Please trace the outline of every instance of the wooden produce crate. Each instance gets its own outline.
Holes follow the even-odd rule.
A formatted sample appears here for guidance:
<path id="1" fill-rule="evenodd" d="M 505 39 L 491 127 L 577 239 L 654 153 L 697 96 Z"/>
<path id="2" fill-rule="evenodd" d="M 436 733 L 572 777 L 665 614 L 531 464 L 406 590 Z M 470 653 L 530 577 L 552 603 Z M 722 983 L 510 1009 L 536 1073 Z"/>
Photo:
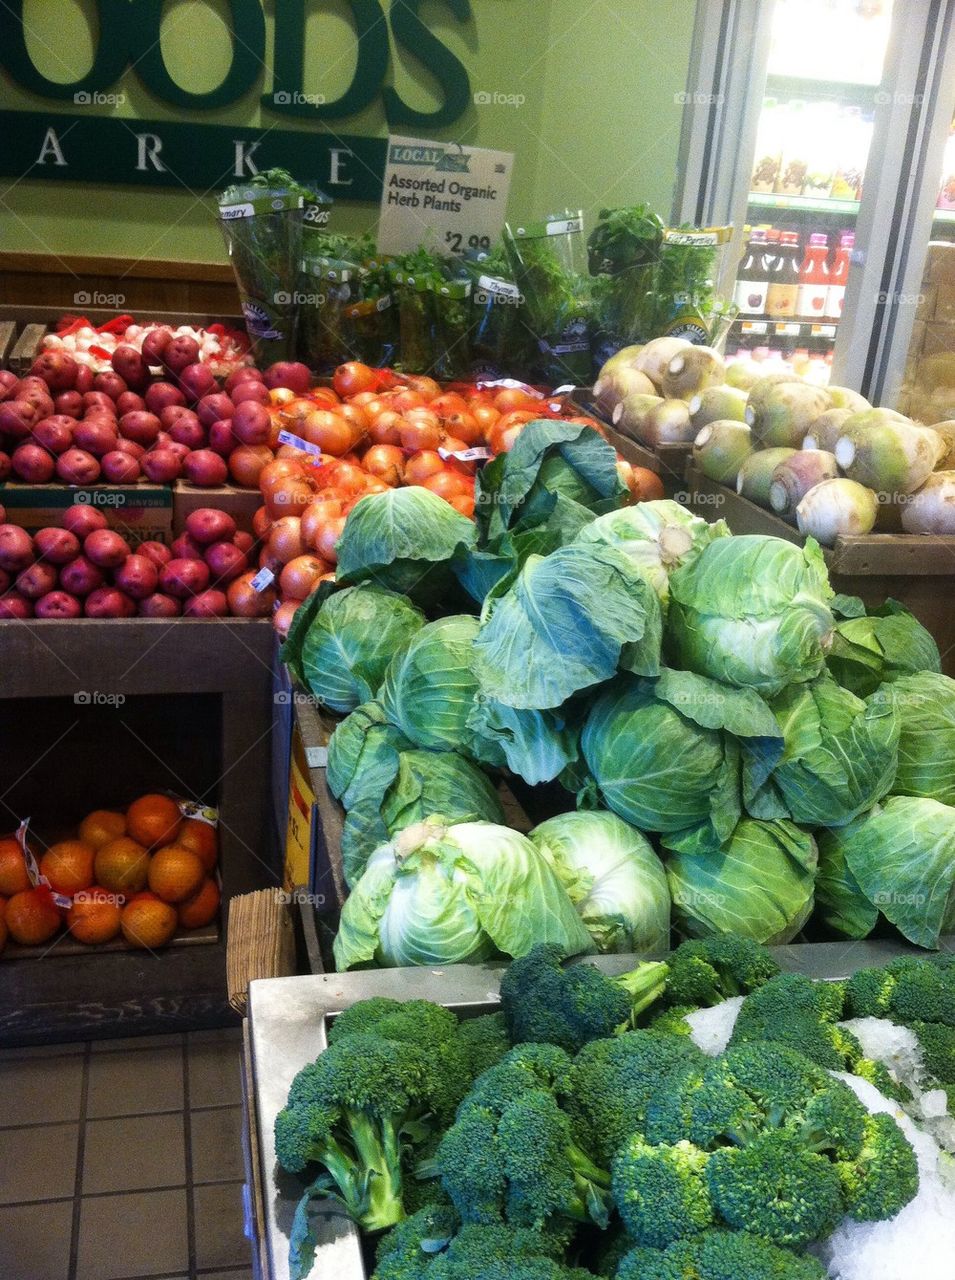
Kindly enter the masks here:
<path id="1" fill-rule="evenodd" d="M 918 535 L 899 533 L 875 533 L 838 538 L 833 548 L 822 548 L 834 590 L 859 597 L 869 606 L 877 606 L 890 597 L 902 603 L 932 634 L 939 648 L 944 673 L 955 678 L 955 535 Z M 692 465 L 687 470 L 685 487 L 689 509 L 710 520 L 724 519 L 734 534 L 759 534 L 775 536 L 802 545 L 806 540 L 796 527 L 725 486 L 707 478 Z"/>
<path id="2" fill-rule="evenodd" d="M 271 686 L 273 631 L 269 620 L 131 619 L 9 622 L 0 626 L 3 680 L 0 684 L 0 774 L 4 778 L 6 819 L 0 828 L 10 832 L 19 817 L 32 816 L 35 829 L 70 830 L 93 808 L 118 807 L 143 792 L 167 790 L 216 804 L 220 814 L 221 925 L 158 952 L 51 945 L 43 957 L 0 960 L 0 1046 L 189 1029 L 232 1021 L 225 980 L 225 931 L 230 897 L 279 882 L 279 861 L 271 822 L 269 756 L 274 707 Z"/>
<path id="3" fill-rule="evenodd" d="M 207 488 L 194 485 L 181 479 L 174 482 L 172 488 L 172 531 L 174 537 L 183 532 L 185 521 L 189 514 L 196 509 L 210 507 L 223 511 L 233 517 L 239 530 L 252 533 L 252 517 L 263 501 L 259 489 L 242 488 L 228 483 L 214 488 Z"/>
<path id="4" fill-rule="evenodd" d="M 7 520 L 32 532 L 44 527 L 60 525 L 65 511 L 75 504 L 89 505 L 105 516 L 108 527 L 120 532 L 133 546 L 150 539 L 170 543 L 174 534 L 174 495 L 171 487 L 146 481 L 130 485 L 99 484 L 85 487 L 56 484 L 32 485 L 17 481 L 0 482 L 0 505 L 4 506 Z"/>
<path id="5" fill-rule="evenodd" d="M 0 368 L 5 369 L 9 368 L 9 359 L 16 342 L 17 326 L 14 320 L 0 320 Z"/>
<path id="6" fill-rule="evenodd" d="M 683 490 L 687 464 L 692 454 L 692 442 L 662 445 L 654 449 L 619 432 L 605 414 L 596 407 L 588 388 L 579 388 L 572 395 L 573 400 L 583 412 L 601 422 L 606 430 L 607 439 L 622 456 L 633 465 L 646 468 L 660 475 L 663 482 L 666 496 L 672 498 Z"/>

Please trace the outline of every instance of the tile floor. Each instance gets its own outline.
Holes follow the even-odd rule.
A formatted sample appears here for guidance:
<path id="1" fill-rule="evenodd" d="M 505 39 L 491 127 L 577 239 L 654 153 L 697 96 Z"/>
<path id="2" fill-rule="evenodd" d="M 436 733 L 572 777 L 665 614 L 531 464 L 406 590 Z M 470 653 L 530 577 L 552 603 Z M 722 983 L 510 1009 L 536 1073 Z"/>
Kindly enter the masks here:
<path id="1" fill-rule="evenodd" d="M 242 1179 L 241 1030 L 224 1030 L 0 1051 L 0 1280 L 251 1280 L 250 1251 L 243 1233 Z"/>

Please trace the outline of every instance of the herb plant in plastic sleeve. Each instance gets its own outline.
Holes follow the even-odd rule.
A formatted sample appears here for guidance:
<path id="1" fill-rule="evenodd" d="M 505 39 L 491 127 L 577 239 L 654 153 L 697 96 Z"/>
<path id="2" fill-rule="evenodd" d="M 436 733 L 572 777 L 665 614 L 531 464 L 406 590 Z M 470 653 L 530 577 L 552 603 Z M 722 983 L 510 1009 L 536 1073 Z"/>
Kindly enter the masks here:
<path id="1" fill-rule="evenodd" d="M 693 560 L 671 574 L 667 638 L 678 665 L 735 686 L 749 687 L 771 697 L 790 683 L 813 679 L 821 672 L 836 621 L 828 604 L 833 596 L 821 550 L 811 538 L 802 547 L 775 537 L 749 535 L 715 539 Z"/>
<path id="2" fill-rule="evenodd" d="M 762 821 L 743 816 L 724 843 L 714 840 L 712 830 L 707 824 L 662 836 L 662 843 L 668 852 L 666 871 L 673 902 L 674 922 L 681 931 L 694 937 L 731 933 L 768 945 L 785 944 L 797 935 L 812 913 L 818 854 L 813 837 L 788 820 Z"/>
<path id="3" fill-rule="evenodd" d="M 336 966 L 340 971 L 371 963 L 384 967 L 477 963 L 497 955 L 518 956 L 528 953 L 536 943 L 554 943 L 568 956 L 594 951 L 593 942 L 552 866 L 528 838 L 504 826 L 482 822 L 447 825 L 438 817 L 412 825 L 373 853 L 362 876 L 346 900 L 334 946 Z"/>
<path id="4" fill-rule="evenodd" d="M 925 948 L 938 948 L 940 936 L 955 930 L 955 809 L 931 799 L 902 796 L 892 796 L 848 825 L 820 833 L 820 867 L 817 890 L 821 918 L 830 927 L 848 937 L 861 938 L 871 933 L 881 913 L 908 941 Z"/>
<path id="5" fill-rule="evenodd" d="M 663 866 L 645 837 L 613 813 L 602 811 L 579 811 L 558 815 L 538 825 L 530 834 L 531 840 L 550 858 L 600 953 L 654 952 L 668 949 L 670 929 L 670 895 Z"/>
<path id="6" fill-rule="evenodd" d="M 294 357 L 296 312 L 295 295 L 298 287 L 305 191 L 283 170 L 269 170 L 223 191 L 218 198 L 220 221 L 236 279 L 248 333 L 257 362 L 262 365 Z"/>

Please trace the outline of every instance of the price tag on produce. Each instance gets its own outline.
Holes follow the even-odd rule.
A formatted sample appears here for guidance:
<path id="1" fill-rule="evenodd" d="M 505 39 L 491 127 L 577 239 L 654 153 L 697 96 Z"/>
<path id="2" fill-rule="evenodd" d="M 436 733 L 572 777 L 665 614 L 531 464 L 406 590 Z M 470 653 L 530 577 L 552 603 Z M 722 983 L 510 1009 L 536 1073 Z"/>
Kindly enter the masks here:
<path id="1" fill-rule="evenodd" d="M 421 245 L 446 254 L 473 254 L 490 250 L 503 228 L 514 157 L 513 153 L 391 135 L 389 139 L 378 226 L 378 250 L 384 254 L 399 254 L 412 251 Z"/>

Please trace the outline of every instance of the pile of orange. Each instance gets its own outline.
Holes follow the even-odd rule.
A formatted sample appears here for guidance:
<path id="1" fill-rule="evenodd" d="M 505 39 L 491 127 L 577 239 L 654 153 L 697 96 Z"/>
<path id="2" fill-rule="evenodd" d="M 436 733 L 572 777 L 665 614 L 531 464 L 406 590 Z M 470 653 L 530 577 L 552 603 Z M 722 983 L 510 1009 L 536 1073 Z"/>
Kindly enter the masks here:
<path id="1" fill-rule="evenodd" d="M 31 886 L 20 844 L 12 837 L 0 838 L 0 951 L 9 938 L 23 945 L 42 945 L 54 937 L 64 924 L 74 940 L 91 945 L 109 942 L 121 934 L 129 945 L 153 950 L 169 943 L 178 928 L 190 929 L 208 926 L 218 913 L 220 895 L 215 875 L 218 852 L 217 829 L 204 821 L 183 817 L 177 802 L 164 794 L 147 794 L 136 799 L 124 813 L 96 809 L 80 822 L 76 838 L 59 841 L 39 857 L 39 868 L 53 890 L 74 899 L 67 912 L 57 907 L 45 886 Z"/>

